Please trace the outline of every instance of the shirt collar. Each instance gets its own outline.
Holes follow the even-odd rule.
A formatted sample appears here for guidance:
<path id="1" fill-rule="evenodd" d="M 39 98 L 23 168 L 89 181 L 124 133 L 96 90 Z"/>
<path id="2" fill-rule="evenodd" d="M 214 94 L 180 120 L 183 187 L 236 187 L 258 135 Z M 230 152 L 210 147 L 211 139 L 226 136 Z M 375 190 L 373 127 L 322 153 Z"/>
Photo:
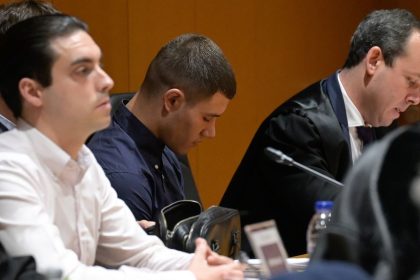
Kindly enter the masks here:
<path id="1" fill-rule="evenodd" d="M 73 160 L 68 153 L 67 153 L 54 142 L 40 131 L 23 120 L 18 118 L 17 124 L 17 128 L 22 131 L 25 131 L 31 143 L 34 143 L 33 148 L 35 153 L 43 164 L 45 164 L 47 168 L 51 170 L 54 175 L 59 178 L 68 177 L 66 174 L 69 170 L 75 171 L 72 177 L 78 177 L 70 179 L 73 181 L 79 180 L 83 175 L 91 163 L 90 151 L 84 144 L 78 154 L 77 161 Z"/>
<path id="2" fill-rule="evenodd" d="M 15 128 L 15 124 L 2 115 L 0 113 L 0 123 L 5 126 L 8 130 L 12 130 L 11 129 Z"/>
<path id="3" fill-rule="evenodd" d="M 347 119 L 349 128 L 352 127 L 362 126 L 366 125 L 361 114 L 349 97 L 340 79 L 340 76 L 338 72 L 337 75 L 338 80 L 340 88 L 340 89 L 342 93 L 345 106 Z"/>
<path id="4" fill-rule="evenodd" d="M 146 155 L 152 159 L 153 163 L 159 163 L 161 160 L 163 151 L 166 145 L 152 133 L 138 118 L 129 111 L 125 105 L 129 100 L 124 100 L 123 102 L 124 106 L 120 106 L 115 115 L 114 114 L 114 119 L 120 126 L 130 137 L 136 144 L 137 148 L 142 152 L 142 154 Z"/>

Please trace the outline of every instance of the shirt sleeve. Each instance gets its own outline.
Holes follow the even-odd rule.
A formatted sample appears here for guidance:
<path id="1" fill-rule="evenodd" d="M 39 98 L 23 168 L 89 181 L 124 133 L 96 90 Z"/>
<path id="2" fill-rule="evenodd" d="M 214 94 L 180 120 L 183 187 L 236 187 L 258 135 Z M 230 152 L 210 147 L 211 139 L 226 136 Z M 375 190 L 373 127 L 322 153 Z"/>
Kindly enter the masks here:
<path id="1" fill-rule="evenodd" d="M 104 200 L 100 203 L 101 211 L 101 226 L 96 255 L 98 265 L 87 265 L 81 262 L 75 252 L 66 248 L 60 234 L 61 228 L 56 227 L 47 211 L 40 194 L 34 186 L 39 185 L 36 172 L 31 172 L 38 168 L 29 160 L 3 162 L 0 169 L 0 240 L 9 254 L 13 256 L 26 255 L 33 255 L 37 263 L 37 270 L 42 273 L 51 268 L 61 268 L 64 273 L 63 277 L 76 280 L 83 279 L 142 279 L 147 280 L 168 279 L 195 279 L 194 275 L 186 269 L 191 261 L 192 255 L 168 249 L 156 238 L 145 234 L 137 224 L 129 210 L 122 201 L 118 199 L 106 178 L 97 184 L 104 183 L 100 195 Z"/>
<path id="2" fill-rule="evenodd" d="M 122 200 L 118 199 L 115 190 L 109 186 L 102 189 L 101 226 L 101 233 L 98 242 L 97 261 L 106 265 L 111 266 L 127 264 L 137 267 L 146 267 L 150 269 L 157 270 L 183 269 L 187 268 L 191 260 L 192 255 L 165 247 L 160 239 L 155 236 L 147 235 L 136 222 L 134 216 Z M 142 251 L 142 254 L 137 253 Z"/>
<path id="3" fill-rule="evenodd" d="M 134 215 L 137 221 L 144 220 L 154 220 L 153 213 L 153 194 L 152 196 L 150 185 L 153 185 L 153 181 L 148 179 L 147 176 L 142 176 L 142 173 L 134 174 L 127 172 L 111 172 L 106 175 L 110 181 L 112 186 L 116 191 L 118 193 L 118 197 L 124 201 Z"/>

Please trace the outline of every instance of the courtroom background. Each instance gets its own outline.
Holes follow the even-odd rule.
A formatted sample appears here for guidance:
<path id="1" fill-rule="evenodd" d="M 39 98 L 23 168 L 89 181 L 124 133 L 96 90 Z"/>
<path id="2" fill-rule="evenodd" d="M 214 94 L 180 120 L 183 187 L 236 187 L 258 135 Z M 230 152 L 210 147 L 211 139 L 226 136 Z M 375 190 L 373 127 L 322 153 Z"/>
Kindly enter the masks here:
<path id="1" fill-rule="evenodd" d="M 367 13 L 375 9 L 384 8 L 407 8 L 420 18 L 420 1 L 408 0 L 366 0 L 362 1 L 326 0 L 51 0 L 52 4 L 63 12 L 80 17 L 90 25 L 90 32 L 104 53 L 104 67 L 116 82 L 112 93 L 136 91 L 144 76 L 148 64 L 163 44 L 180 34 L 188 32 L 200 33 L 210 37 L 221 47 L 234 68 L 237 80 L 237 95 L 231 103 L 226 112 L 217 122 L 215 139 L 205 141 L 188 154 L 196 183 L 205 207 L 218 203 L 256 130 L 263 119 L 276 107 L 295 93 L 313 82 L 325 77 L 343 65 L 347 53 L 350 38 L 357 25 Z M 404 123 L 420 119 L 420 108 L 417 106 L 402 116 Z"/>

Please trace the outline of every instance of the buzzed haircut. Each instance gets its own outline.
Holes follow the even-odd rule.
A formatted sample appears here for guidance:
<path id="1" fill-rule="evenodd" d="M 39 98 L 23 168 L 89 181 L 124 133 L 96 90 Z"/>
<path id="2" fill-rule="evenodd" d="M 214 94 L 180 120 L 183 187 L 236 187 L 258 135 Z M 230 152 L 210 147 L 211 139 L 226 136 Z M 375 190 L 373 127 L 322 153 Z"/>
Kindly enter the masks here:
<path id="1" fill-rule="evenodd" d="M 220 92 L 228 98 L 232 99 L 236 92 L 236 82 L 234 73 L 230 64 L 217 44 L 207 37 L 197 34 L 183 34 L 172 40 L 162 47 L 150 64 L 140 89 L 141 93 L 149 97 L 158 95 L 171 88 L 178 88 L 184 92 L 187 100 L 190 104 L 210 97 L 217 92 Z"/>

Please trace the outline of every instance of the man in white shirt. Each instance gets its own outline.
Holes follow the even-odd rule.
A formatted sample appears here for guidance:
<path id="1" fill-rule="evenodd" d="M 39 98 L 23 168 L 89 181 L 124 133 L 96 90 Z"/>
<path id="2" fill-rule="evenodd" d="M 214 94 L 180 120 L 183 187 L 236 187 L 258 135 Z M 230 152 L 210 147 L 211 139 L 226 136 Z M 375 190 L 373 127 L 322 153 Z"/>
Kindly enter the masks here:
<path id="1" fill-rule="evenodd" d="M 167 249 L 157 237 L 149 236 L 139 227 L 129 209 L 118 197 L 91 152 L 84 144 L 89 135 L 106 127 L 110 121 L 110 105 L 108 93 L 114 83 L 101 67 L 101 51 L 86 31 L 86 25 L 76 18 L 63 15 L 51 15 L 32 18 L 16 24 L 5 35 L 4 41 L 0 47 L 0 90 L 7 104 L 17 118 L 17 129 L 0 134 L 0 240 L 10 255 L 34 255 L 40 272 L 53 268 L 61 269 L 65 278 L 78 279 L 241 279 L 243 274 L 241 265 L 225 257 L 212 253 L 203 239 L 197 240 L 195 255 Z"/>

